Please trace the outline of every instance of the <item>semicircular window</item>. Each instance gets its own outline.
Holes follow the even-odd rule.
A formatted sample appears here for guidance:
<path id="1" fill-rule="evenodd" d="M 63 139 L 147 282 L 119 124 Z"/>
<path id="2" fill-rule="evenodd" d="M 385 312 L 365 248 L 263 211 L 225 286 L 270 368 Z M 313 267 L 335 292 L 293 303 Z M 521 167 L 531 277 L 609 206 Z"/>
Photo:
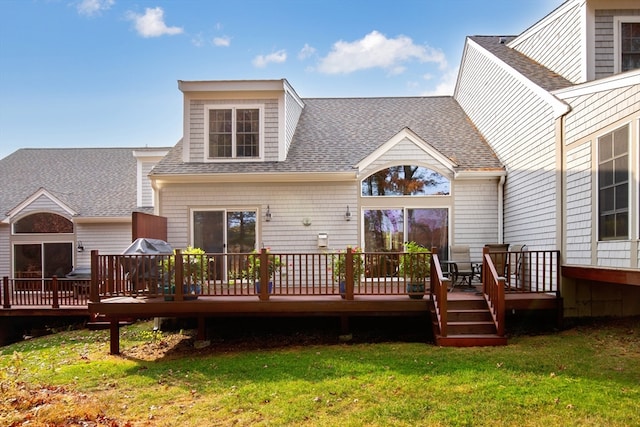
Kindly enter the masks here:
<path id="1" fill-rule="evenodd" d="M 446 195 L 450 195 L 450 181 L 439 173 L 427 168 L 421 166 L 407 165 L 402 165 L 398 166 L 393 166 L 379 171 L 369 176 L 362 181 L 362 196 L 423 196 Z"/>
<path id="2" fill-rule="evenodd" d="M 52 213 L 34 213 L 19 220 L 13 225 L 14 233 L 73 233 L 73 223 L 69 220 L 59 215 Z"/>

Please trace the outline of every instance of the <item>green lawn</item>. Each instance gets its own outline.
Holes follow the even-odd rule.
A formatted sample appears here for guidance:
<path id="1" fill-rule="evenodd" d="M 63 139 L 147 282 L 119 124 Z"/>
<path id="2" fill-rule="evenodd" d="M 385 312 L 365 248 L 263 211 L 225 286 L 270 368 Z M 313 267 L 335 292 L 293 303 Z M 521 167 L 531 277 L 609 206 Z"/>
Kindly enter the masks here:
<path id="1" fill-rule="evenodd" d="M 178 344 L 184 351 L 171 350 L 180 340 L 191 340 L 188 334 L 150 333 L 151 323 L 143 322 L 121 329 L 121 356 L 109 356 L 108 332 L 79 330 L 59 333 L 0 348 L 0 425 L 81 425 L 88 421 L 106 426 L 296 425 L 309 426 L 413 426 L 417 425 L 620 426 L 640 425 L 640 318 L 596 321 L 546 335 L 510 337 L 509 346 L 486 348 L 440 348 L 427 343 L 404 342 L 310 345 L 290 345 L 262 350 L 226 347 L 197 350 Z"/>

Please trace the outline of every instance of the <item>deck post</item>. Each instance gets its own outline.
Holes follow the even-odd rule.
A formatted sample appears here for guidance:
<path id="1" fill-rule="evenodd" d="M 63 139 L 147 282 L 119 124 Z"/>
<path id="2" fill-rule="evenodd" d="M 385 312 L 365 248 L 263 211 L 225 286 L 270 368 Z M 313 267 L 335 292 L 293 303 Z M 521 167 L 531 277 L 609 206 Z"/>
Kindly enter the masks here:
<path id="1" fill-rule="evenodd" d="M 96 303 L 100 301 L 100 292 L 98 282 L 98 250 L 91 250 L 91 279 L 89 291 L 89 296 L 90 302 L 94 302 Z"/>
<path id="2" fill-rule="evenodd" d="M 53 294 L 52 303 L 52 308 L 57 309 L 59 308 L 59 286 L 58 279 L 56 275 L 55 274 L 52 278 L 52 290 Z"/>
<path id="3" fill-rule="evenodd" d="M 175 290 L 174 301 L 184 301 L 184 268 L 183 257 L 180 249 L 175 249 Z"/>
<path id="4" fill-rule="evenodd" d="M 345 300 L 354 300 L 354 285 L 355 281 L 353 264 L 354 258 L 354 254 L 351 247 L 347 247 L 345 257 L 345 283 L 346 291 Z"/>
<path id="5" fill-rule="evenodd" d="M 120 354 L 119 347 L 119 319 L 116 317 L 112 317 L 110 320 L 110 354 L 115 355 Z"/>
<path id="6" fill-rule="evenodd" d="M 11 308 L 10 294 L 9 291 L 9 280 L 8 276 L 4 276 L 2 285 L 3 287 L 3 308 L 7 309 Z"/>
<path id="7" fill-rule="evenodd" d="M 259 295 L 259 300 L 269 300 L 269 288 L 268 284 L 270 279 L 269 268 L 269 257 L 268 252 L 266 248 L 262 248 L 260 254 L 260 272 L 259 270 L 260 278 L 260 283 L 261 283 Z"/>

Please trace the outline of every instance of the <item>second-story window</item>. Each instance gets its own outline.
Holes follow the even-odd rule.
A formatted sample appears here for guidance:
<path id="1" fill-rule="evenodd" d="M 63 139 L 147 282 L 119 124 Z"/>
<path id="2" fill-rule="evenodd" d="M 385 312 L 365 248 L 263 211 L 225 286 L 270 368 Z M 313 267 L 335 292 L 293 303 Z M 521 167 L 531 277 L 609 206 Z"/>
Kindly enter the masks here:
<path id="1" fill-rule="evenodd" d="M 640 22 L 621 22 L 621 71 L 627 71 L 640 68 Z"/>
<path id="2" fill-rule="evenodd" d="M 212 159 L 247 158 L 260 158 L 260 108 L 241 108 L 237 107 L 225 108 L 210 106 L 208 110 L 208 157 Z"/>
<path id="3" fill-rule="evenodd" d="M 599 221 L 599 240 L 627 239 L 629 232 L 629 148 L 628 140 L 629 130 L 627 125 L 598 138 L 598 189 L 599 205 L 598 209 Z"/>

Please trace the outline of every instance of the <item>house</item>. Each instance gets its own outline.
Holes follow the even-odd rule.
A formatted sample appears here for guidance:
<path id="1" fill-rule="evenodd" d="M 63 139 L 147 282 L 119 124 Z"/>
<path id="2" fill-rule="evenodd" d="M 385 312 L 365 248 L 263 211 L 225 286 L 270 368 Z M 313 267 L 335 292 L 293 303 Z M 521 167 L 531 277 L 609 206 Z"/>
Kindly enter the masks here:
<path id="1" fill-rule="evenodd" d="M 90 263 L 90 250 L 95 249 L 111 253 L 121 253 L 131 242 L 133 213 L 144 215 L 153 213 L 153 194 L 147 174 L 156 162 L 166 154 L 167 148 L 71 148 L 67 149 L 21 149 L 0 160 L 0 179 L 3 184 L 0 193 L 0 277 L 30 278 L 39 279 L 65 275 L 75 268 L 88 267 Z"/>
<path id="2" fill-rule="evenodd" d="M 51 161 L 49 169 L 56 170 L 55 156 L 71 155 L 63 174 L 75 175 L 63 183 L 27 174 L 24 188 L 17 182 L 2 190 L 3 224 L 1 230 L 2 269 L 10 275 L 22 270 L 20 246 L 43 236 L 15 233 L 29 213 L 54 213 L 72 222 L 74 229 L 60 234 L 75 265 L 88 265 L 88 258 L 73 246 L 113 253 L 130 240 L 131 211 L 148 212 L 166 221 L 166 240 L 175 248 L 194 246 L 213 253 L 244 253 L 263 247 L 290 253 L 326 252 L 357 244 L 369 252 L 399 251 L 407 240 L 438 248 L 441 257 L 446 259 L 450 245 L 469 244 L 473 260 L 479 260 L 485 243 L 506 243 L 536 250 L 560 250 L 562 255 L 562 290 L 565 316 L 640 315 L 640 56 L 640 4 L 629 0 L 569 0 L 518 36 L 468 36 L 454 93 L 452 97 L 364 98 L 301 98 L 287 80 L 178 81 L 178 88 L 183 94 L 183 137 L 172 149 L 134 150 L 87 168 L 92 156 L 81 150 L 20 150 L 2 161 L 2 172 L 20 158 L 25 165 Z M 130 166 L 127 205 L 116 204 L 118 183 L 108 184 L 114 173 L 96 170 L 121 161 Z M 113 202 L 93 206 L 95 195 Z M 225 278 L 225 268 L 220 264 L 215 276 Z M 75 197 L 78 186 L 90 195 Z M 18 181 L 9 173 L 3 182 Z"/>
<path id="3" fill-rule="evenodd" d="M 640 313 L 640 147 L 640 49 L 640 5 L 637 1 L 615 0 L 569 0 L 518 36 L 467 37 L 454 97 L 494 150 L 507 172 L 504 193 L 503 229 L 505 242 L 526 244 L 537 249 L 559 248 L 563 256 L 563 293 L 565 316 L 627 315 Z"/>

